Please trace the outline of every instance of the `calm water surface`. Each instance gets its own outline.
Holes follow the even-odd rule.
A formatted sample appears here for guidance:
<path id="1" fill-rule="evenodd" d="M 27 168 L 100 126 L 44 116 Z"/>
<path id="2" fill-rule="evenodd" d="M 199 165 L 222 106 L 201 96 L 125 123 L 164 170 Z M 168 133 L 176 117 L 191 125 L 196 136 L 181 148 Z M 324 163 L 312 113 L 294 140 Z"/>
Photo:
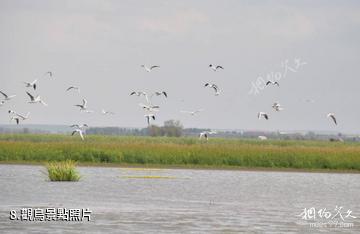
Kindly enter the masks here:
<path id="1" fill-rule="evenodd" d="M 48 182 L 42 166 L 0 165 L 0 233 L 164 233 L 333 233 L 360 233 L 360 174 L 338 174 L 316 173 L 226 171 L 218 170 L 182 170 L 178 169 L 150 170 L 137 170 L 122 168 L 109 168 L 79 167 L 82 178 L 80 182 Z M 46 222 L 12 221 L 9 218 L 10 209 L 19 212 L 24 207 L 43 208 L 89 208 L 92 212 L 90 221 L 76 222 L 50 221 Z M 299 216 L 305 208 L 326 209 L 335 215 L 335 206 L 343 206 L 342 213 L 344 217 L 347 210 L 352 210 L 351 215 L 358 218 L 346 218 L 345 222 L 354 224 L 352 228 L 310 227 L 311 221 L 305 221 Z M 161 178 L 141 178 L 141 176 L 158 176 Z M 320 220 L 317 216 L 315 221 L 324 222 L 327 220 Z"/>

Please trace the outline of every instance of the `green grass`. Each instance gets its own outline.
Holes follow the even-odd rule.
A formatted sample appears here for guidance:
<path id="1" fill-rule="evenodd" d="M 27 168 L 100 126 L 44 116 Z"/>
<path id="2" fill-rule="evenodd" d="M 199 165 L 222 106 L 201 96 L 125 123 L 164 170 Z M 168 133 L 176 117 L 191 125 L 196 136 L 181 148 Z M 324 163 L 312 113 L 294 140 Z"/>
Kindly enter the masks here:
<path id="1" fill-rule="evenodd" d="M 49 162 L 45 165 L 47 170 L 50 181 L 78 181 L 80 178 L 80 176 L 76 169 L 76 164 L 74 161 L 70 160 L 66 160 L 66 161 L 53 162 Z"/>
<path id="2" fill-rule="evenodd" d="M 211 138 L 208 142 L 200 141 L 196 138 L 136 137 L 92 136 L 88 136 L 84 142 L 79 138 L 62 135 L 18 135 L 0 135 L 0 162 L 39 162 L 73 160 L 85 164 L 96 164 L 141 165 L 145 166 L 158 165 L 174 167 L 237 168 L 255 168 L 296 169 L 316 170 L 320 169 L 331 170 L 345 170 L 360 171 L 360 143 L 313 141 L 295 141 L 273 140 L 267 141 Z"/>

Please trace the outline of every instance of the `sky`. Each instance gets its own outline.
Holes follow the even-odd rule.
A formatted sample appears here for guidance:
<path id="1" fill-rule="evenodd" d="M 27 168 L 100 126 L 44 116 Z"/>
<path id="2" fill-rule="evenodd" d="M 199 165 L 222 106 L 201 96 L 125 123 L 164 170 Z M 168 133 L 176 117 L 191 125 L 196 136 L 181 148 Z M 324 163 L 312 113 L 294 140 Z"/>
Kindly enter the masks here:
<path id="1" fill-rule="evenodd" d="M 33 0 L 0 0 L 0 91 L 18 96 L 0 107 L 0 123 L 9 124 L 9 109 L 22 113 L 31 112 L 30 117 L 24 124 L 63 124 L 86 123 L 91 126 L 146 127 L 145 113 L 138 104 L 146 102 L 144 98 L 128 95 L 133 91 L 145 91 L 149 93 L 164 90 L 168 93 L 168 98 L 154 97 L 153 102 L 161 107 L 153 124 L 162 125 L 164 121 L 171 119 L 180 120 L 185 127 L 277 131 L 306 130 L 360 133 L 360 107 L 358 107 L 360 78 L 357 70 L 360 60 L 360 1 L 226 1 L 154 0 L 150 1 L 82 0 L 55 1 Z M 30 104 L 26 91 L 40 95 L 48 105 Z M 73 105 L 81 103 L 83 98 L 88 99 L 88 107 L 96 113 L 82 113 Z M 203 87 L 208 82 L 217 84 L 222 92 L 216 97 L 213 90 Z M 23 82 L 39 79 L 37 91 L 26 88 Z M 179 111 L 205 109 L 198 116 L 190 116 Z M 139 66 L 143 64 L 161 66 L 149 73 Z M 269 78 L 278 80 L 280 87 L 263 85 Z M 258 111 L 268 112 L 269 120 L 257 120 Z M 285 109 L 276 113 L 271 107 L 274 102 L 279 102 Z M 335 125 L 326 116 L 330 112 L 335 113 L 339 125 Z M 222 65 L 225 69 L 214 73 L 208 64 Z M 82 92 L 65 92 L 72 85 L 80 86 Z M 113 111 L 117 115 L 105 116 L 100 113 L 102 109 Z M 53 71 L 53 79 L 42 75 L 47 71 Z"/>

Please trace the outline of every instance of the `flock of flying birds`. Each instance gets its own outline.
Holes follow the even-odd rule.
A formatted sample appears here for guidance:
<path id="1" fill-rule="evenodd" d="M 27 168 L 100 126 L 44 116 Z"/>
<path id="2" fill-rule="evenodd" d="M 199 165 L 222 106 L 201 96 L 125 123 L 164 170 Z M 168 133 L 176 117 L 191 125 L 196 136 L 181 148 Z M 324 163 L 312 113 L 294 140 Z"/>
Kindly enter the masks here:
<path id="1" fill-rule="evenodd" d="M 151 122 L 157 118 L 155 114 L 161 106 L 153 104 L 153 98 L 161 96 L 167 98 L 169 94 L 165 91 L 159 91 L 149 94 L 143 91 L 131 91 L 130 96 L 144 97 L 147 104 L 139 103 L 139 105 L 145 112 L 144 116 L 149 127 Z M 26 115 L 18 113 L 13 110 L 9 110 L 8 112 L 10 116 L 10 121 L 15 121 L 17 125 L 22 121 L 27 120 L 30 116 L 29 111 Z M 87 124 L 75 124 L 70 126 L 73 130 L 71 135 L 79 134 L 82 140 L 84 140 L 85 129 L 89 127 Z M 39 103 L 45 106 L 48 106 L 39 95 L 34 95 L 27 90 L 26 93 L 30 99 L 27 103 L 34 104 Z M 92 113 L 95 111 L 89 110 L 87 105 L 88 101 L 84 98 L 81 103 L 73 106 L 78 107 L 81 112 Z M 221 91 L 217 84 L 211 83 L 205 83 L 204 87 L 212 89 L 215 96 L 220 95 Z M 9 95 L 0 90 L 0 94 L 4 97 L 0 102 L 0 106 L 4 105 L 6 101 L 9 101 L 17 95 Z M 36 91 L 38 82 L 41 79 L 37 79 L 31 82 L 24 82 L 26 88 L 30 88 Z M 210 134 L 216 134 L 216 131 L 204 131 L 199 134 L 199 139 L 205 138 L 207 141 Z M 220 65 L 209 64 L 209 68 L 215 72 L 225 69 Z M 194 116 L 204 110 L 202 109 L 192 111 L 182 110 L 180 112 Z M 269 114 L 265 112 L 258 112 L 258 120 L 262 119 L 269 120 Z M 142 65 L 146 72 L 150 72 L 154 69 L 158 69 L 161 67 L 157 65 L 150 66 Z M 276 102 L 271 107 L 277 112 L 284 110 L 280 103 Z M 71 86 L 66 89 L 66 92 L 73 91 L 80 93 L 80 88 L 76 86 Z M 334 113 L 330 113 L 326 116 L 333 121 L 336 126 L 337 124 L 337 120 Z M 279 82 L 270 80 L 266 82 L 266 86 L 272 85 L 275 86 L 280 87 Z M 42 78 L 48 77 L 53 79 L 53 73 L 49 71 L 44 74 Z M 116 113 L 109 111 L 105 111 L 104 109 L 100 112 L 104 115 L 113 115 Z M 259 136 L 259 140 L 266 140 L 266 136 Z"/>
<path id="2" fill-rule="evenodd" d="M 279 102 L 275 102 L 272 106 L 272 107 L 276 112 L 280 112 L 280 111 L 284 110 L 284 109 Z M 259 120 L 263 118 L 263 119 L 268 120 L 269 120 L 269 114 L 265 112 L 258 112 L 258 118 Z M 337 124 L 337 120 L 334 113 L 328 113 L 327 116 L 327 118 L 331 119 L 336 126 Z M 276 81 L 270 81 L 270 80 L 266 82 L 266 86 L 273 85 L 279 87 L 280 87 L 280 84 Z M 267 137 L 265 136 L 259 136 L 258 138 L 261 140 L 267 140 Z M 305 100 L 308 102 L 313 102 L 313 100 Z"/>

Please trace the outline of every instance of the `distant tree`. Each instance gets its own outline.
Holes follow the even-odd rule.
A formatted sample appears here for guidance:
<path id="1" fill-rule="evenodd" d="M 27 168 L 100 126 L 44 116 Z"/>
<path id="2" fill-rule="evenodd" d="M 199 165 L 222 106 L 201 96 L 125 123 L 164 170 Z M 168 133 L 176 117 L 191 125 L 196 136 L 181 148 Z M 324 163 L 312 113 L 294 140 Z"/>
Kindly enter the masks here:
<path id="1" fill-rule="evenodd" d="M 148 135 L 154 137 L 158 136 L 162 136 L 162 131 L 161 127 L 155 125 L 151 125 L 147 128 L 148 134 Z"/>
<path id="2" fill-rule="evenodd" d="M 180 137 L 182 134 L 183 127 L 180 121 L 176 120 L 168 120 L 164 122 L 163 131 L 165 136 L 174 137 Z"/>
<path id="3" fill-rule="evenodd" d="M 316 139 L 316 135 L 315 132 L 311 131 L 310 131 L 305 135 L 309 138 L 308 139 L 312 140 Z"/>

